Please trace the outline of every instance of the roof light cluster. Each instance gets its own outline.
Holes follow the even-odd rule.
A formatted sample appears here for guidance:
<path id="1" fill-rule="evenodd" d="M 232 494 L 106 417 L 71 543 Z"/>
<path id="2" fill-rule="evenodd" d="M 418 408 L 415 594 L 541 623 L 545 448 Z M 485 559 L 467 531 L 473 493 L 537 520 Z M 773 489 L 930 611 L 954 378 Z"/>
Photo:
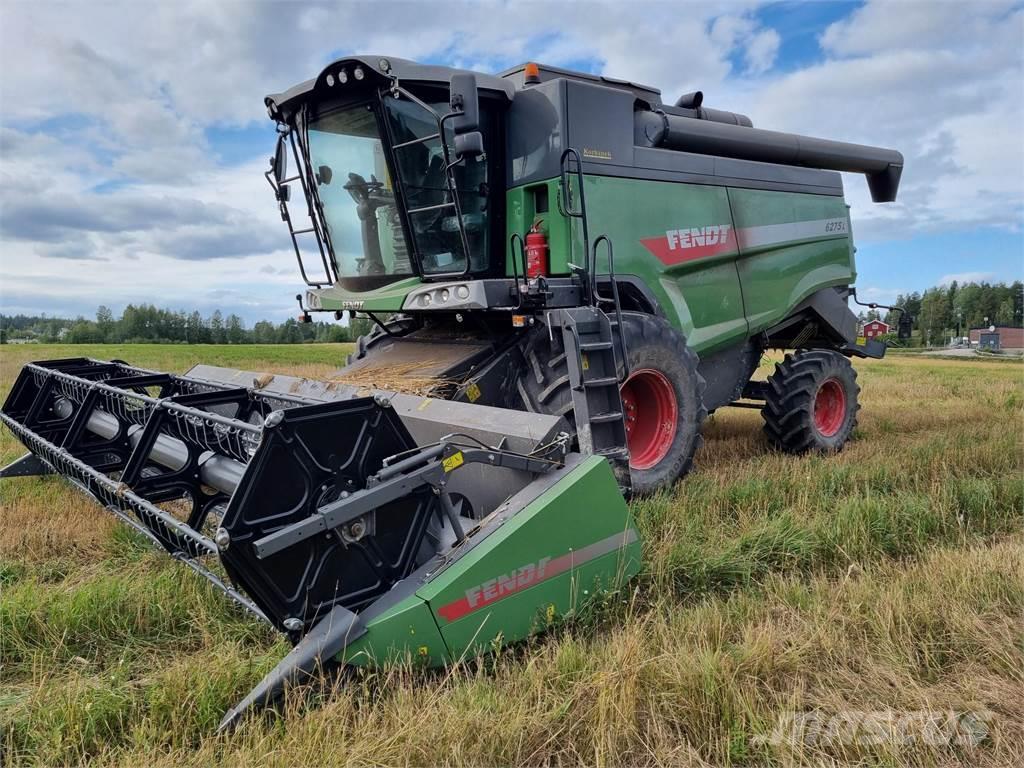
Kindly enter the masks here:
<path id="1" fill-rule="evenodd" d="M 344 85 L 348 83 L 350 76 L 349 71 L 345 68 L 341 68 L 335 73 L 328 73 L 324 79 L 328 87 L 334 87 L 335 84 Z M 361 81 L 365 79 L 366 73 L 362 66 L 357 65 L 352 69 L 351 76 L 357 81 Z"/>

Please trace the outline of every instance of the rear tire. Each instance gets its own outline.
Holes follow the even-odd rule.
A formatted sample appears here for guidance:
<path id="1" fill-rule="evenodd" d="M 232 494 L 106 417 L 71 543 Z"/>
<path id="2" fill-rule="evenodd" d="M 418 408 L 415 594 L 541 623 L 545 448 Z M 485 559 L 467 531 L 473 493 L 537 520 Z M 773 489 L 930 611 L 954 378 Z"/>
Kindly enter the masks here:
<path id="1" fill-rule="evenodd" d="M 707 414 L 703 401 L 705 381 L 698 371 L 698 356 L 687 345 L 685 336 L 659 317 L 638 313 L 624 312 L 623 327 L 631 374 L 623 386 L 631 453 L 630 472 L 633 495 L 646 495 L 668 486 L 692 469 L 694 454 L 703 442 L 700 431 Z M 546 330 L 534 334 L 524 349 L 527 370 L 518 383 L 519 392 L 527 408 L 535 412 L 563 415 L 571 422 L 573 418 L 572 402 L 564 351 L 560 345 L 551 349 Z M 659 427 L 667 414 L 674 414 L 673 429 Z M 630 412 L 627 402 L 631 399 L 635 408 Z"/>
<path id="2" fill-rule="evenodd" d="M 775 372 L 768 378 L 762 412 L 765 422 L 764 431 L 773 447 L 796 454 L 809 452 L 832 453 L 841 450 L 849 439 L 857 423 L 859 386 L 856 371 L 845 356 L 831 350 L 809 350 L 786 356 L 784 361 L 776 365 Z"/>

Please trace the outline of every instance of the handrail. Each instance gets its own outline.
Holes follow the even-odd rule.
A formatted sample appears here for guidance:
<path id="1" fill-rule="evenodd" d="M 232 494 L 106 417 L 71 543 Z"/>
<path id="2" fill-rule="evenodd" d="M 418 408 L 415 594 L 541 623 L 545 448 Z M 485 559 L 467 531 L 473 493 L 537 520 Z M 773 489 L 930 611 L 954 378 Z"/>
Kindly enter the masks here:
<path id="1" fill-rule="evenodd" d="M 523 303 L 523 296 L 524 290 L 527 286 L 528 277 L 527 274 L 527 265 L 524 240 L 518 232 L 513 232 L 509 240 L 512 259 L 513 276 L 515 283 L 515 291 L 517 295 L 517 303 L 513 311 L 520 309 Z M 518 265 L 516 261 L 516 243 L 519 242 L 519 252 L 522 258 L 523 277 L 524 283 L 523 288 L 520 288 L 519 274 Z"/>
<path id="2" fill-rule="evenodd" d="M 304 105 L 298 116 L 297 122 L 301 125 L 302 141 L 297 146 L 294 131 L 290 132 L 290 142 L 297 161 L 302 160 L 300 167 L 305 171 L 299 176 L 303 191 L 308 203 L 308 215 L 314 227 L 319 252 L 329 282 L 336 282 L 338 278 L 337 267 L 333 262 L 334 258 L 330 236 L 323 218 L 323 209 L 309 156 L 308 117 L 307 113 L 308 107 Z M 331 264 L 328 263 L 328 252 L 331 256 Z M 300 145 L 304 152 L 299 156 Z"/>
<path id="3" fill-rule="evenodd" d="M 589 304 L 594 305 L 593 282 L 590 273 L 589 263 L 591 250 L 590 245 L 581 156 L 575 148 L 569 147 L 563 151 L 560 157 L 560 170 L 559 195 L 557 199 L 560 214 L 568 218 L 576 218 L 581 220 L 584 251 L 584 278 L 586 298 Z M 568 179 L 568 158 L 573 158 L 575 162 L 575 173 L 579 190 L 580 206 L 578 211 L 571 208 L 571 186 Z M 570 236 L 570 262 L 571 258 L 572 239 Z"/>
<path id="4" fill-rule="evenodd" d="M 299 172 L 278 182 L 273 175 L 273 168 L 263 173 L 274 192 L 279 205 L 279 212 L 288 229 L 302 279 L 309 286 L 318 288 L 336 281 L 338 276 L 336 264 L 332 270 L 333 257 L 328 261 L 331 246 L 329 236 L 322 221 L 322 205 L 309 177 L 311 170 L 305 156 L 300 153 L 296 141 L 295 130 L 287 130 L 286 136 Z M 314 233 L 325 274 L 325 280 L 311 280 L 307 273 L 297 235 Z M 297 180 L 300 184 L 303 194 L 307 202 L 307 214 L 312 226 L 302 229 L 296 229 L 293 222 L 286 195 L 281 192 L 288 184 Z M 305 122 L 300 119 L 301 124 L 305 129 Z"/>
<path id="5" fill-rule="evenodd" d="M 628 352 L 626 346 L 619 291 L 615 274 L 612 241 L 607 235 L 600 235 L 595 241 L 593 248 L 594 289 L 596 293 L 597 254 L 599 245 L 603 242 L 607 245 L 609 267 L 608 271 L 611 283 L 611 287 L 618 334 L 623 358 L 623 380 L 629 376 Z"/>

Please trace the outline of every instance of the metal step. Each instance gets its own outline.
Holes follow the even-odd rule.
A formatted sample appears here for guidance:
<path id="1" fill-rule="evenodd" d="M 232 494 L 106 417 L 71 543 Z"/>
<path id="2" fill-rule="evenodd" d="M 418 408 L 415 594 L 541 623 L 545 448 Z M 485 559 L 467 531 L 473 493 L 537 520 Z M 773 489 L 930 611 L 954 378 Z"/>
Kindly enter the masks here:
<path id="1" fill-rule="evenodd" d="M 627 441 L 619 386 L 620 380 L 610 319 L 604 312 L 593 307 L 561 310 L 557 320 L 561 326 L 569 373 L 578 440 L 581 452 L 606 457 L 612 465 L 620 486 L 628 487 L 629 482 Z"/>

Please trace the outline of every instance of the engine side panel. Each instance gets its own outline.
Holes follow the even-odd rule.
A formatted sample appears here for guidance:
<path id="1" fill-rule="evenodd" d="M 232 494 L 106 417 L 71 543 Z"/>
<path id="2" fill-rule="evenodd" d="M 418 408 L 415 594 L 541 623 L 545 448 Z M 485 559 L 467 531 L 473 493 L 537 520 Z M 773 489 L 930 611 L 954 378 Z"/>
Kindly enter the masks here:
<path id="1" fill-rule="evenodd" d="M 662 307 L 667 319 L 686 335 L 689 343 L 699 354 L 741 342 L 748 336 L 741 290 L 735 262 L 738 253 L 726 187 L 651 181 L 602 176 L 585 176 L 585 184 L 591 239 L 606 233 L 614 243 L 616 274 L 636 276 L 646 285 Z M 598 271 L 608 270 L 603 251 L 599 256 Z M 577 252 L 582 251 L 582 242 L 577 242 Z"/>
<path id="2" fill-rule="evenodd" d="M 807 297 L 823 288 L 851 285 L 855 278 L 852 237 L 848 206 L 840 197 L 730 188 L 729 193 L 735 223 L 740 254 L 737 264 L 751 333 L 757 333 L 783 320 Z"/>

